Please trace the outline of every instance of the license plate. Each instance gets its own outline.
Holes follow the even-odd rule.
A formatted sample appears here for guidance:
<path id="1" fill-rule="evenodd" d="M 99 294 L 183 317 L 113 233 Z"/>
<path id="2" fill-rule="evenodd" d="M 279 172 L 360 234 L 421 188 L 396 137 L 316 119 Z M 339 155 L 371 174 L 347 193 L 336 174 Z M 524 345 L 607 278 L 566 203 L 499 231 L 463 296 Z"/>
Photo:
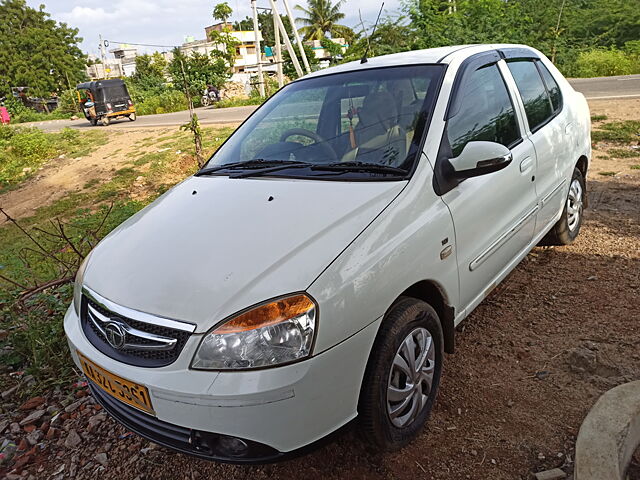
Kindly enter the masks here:
<path id="1" fill-rule="evenodd" d="M 108 394 L 121 401 L 131 406 L 150 414 L 155 414 L 149 396 L 148 389 L 144 386 L 118 376 L 108 371 L 89 360 L 77 350 L 78 357 L 85 375 Z"/>

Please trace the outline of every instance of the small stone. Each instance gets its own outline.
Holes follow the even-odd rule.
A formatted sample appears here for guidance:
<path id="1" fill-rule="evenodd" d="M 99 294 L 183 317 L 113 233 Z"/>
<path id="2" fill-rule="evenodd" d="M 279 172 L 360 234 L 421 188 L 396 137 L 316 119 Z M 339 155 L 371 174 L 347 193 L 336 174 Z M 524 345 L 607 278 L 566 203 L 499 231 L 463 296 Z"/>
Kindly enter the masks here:
<path id="1" fill-rule="evenodd" d="M 17 391 L 18 387 L 18 385 L 15 386 L 4 391 L 0 394 L 0 395 L 4 401 L 5 400 L 11 396 L 13 395 L 13 393 Z"/>
<path id="2" fill-rule="evenodd" d="M 21 431 L 22 430 L 19 424 L 20 423 L 15 422 L 10 425 L 10 432 L 13 434 L 19 434 Z"/>
<path id="3" fill-rule="evenodd" d="M 56 437 L 58 433 L 58 429 L 54 428 L 55 427 L 51 427 L 47 430 L 46 437 L 49 441 L 50 440 Z"/>
<path id="4" fill-rule="evenodd" d="M 106 453 L 99 453 L 94 456 L 94 459 L 103 466 L 106 466 L 108 461 L 108 458 Z"/>
<path id="5" fill-rule="evenodd" d="M 597 367 L 597 357 L 595 351 L 581 347 L 570 350 L 568 361 L 571 370 L 578 372 L 593 372 Z"/>
<path id="6" fill-rule="evenodd" d="M 65 407 L 65 412 L 67 413 L 71 413 L 75 411 L 83 402 L 83 400 L 79 400 L 73 403 L 72 403 Z"/>
<path id="7" fill-rule="evenodd" d="M 78 446 L 81 442 L 82 440 L 78 433 L 74 430 L 70 430 L 66 439 L 64 443 L 65 447 L 70 448 L 74 448 Z"/>
<path id="8" fill-rule="evenodd" d="M 586 279 L 589 281 L 594 281 L 598 279 L 598 277 L 594 275 L 592 276 L 590 276 Z"/>
<path id="9" fill-rule="evenodd" d="M 495 459 L 491 459 L 491 463 L 494 465 L 498 464 L 497 463 Z"/>
<path id="10" fill-rule="evenodd" d="M 538 455 L 538 459 L 541 460 L 545 460 L 546 457 L 545 456 L 541 451 Z"/>
<path id="11" fill-rule="evenodd" d="M 28 400 L 19 407 L 19 410 L 25 411 L 34 409 L 45 403 L 45 399 L 42 397 L 35 397 Z"/>
<path id="12" fill-rule="evenodd" d="M 21 421 L 20 420 L 20 425 L 23 426 L 35 423 L 39 420 L 45 415 L 46 411 L 44 410 L 35 410 Z"/>
<path id="13" fill-rule="evenodd" d="M 557 467 L 553 469 L 540 472 L 534 474 L 536 479 L 537 480 L 560 480 L 566 478 L 566 473 Z"/>
<path id="14" fill-rule="evenodd" d="M 7 419 L 5 419 L 0 421 L 0 434 L 2 434 L 7 428 L 10 424 L 11 422 Z"/>
<path id="15" fill-rule="evenodd" d="M 512 406 L 516 403 L 512 400 L 508 400 L 507 405 L 509 408 L 514 407 Z"/>
<path id="16" fill-rule="evenodd" d="M 34 430 L 26 436 L 26 439 L 28 443 L 32 446 L 36 445 L 44 436 L 43 432 L 39 430 Z"/>
<path id="17" fill-rule="evenodd" d="M 30 433 L 36 429 L 36 427 L 34 424 L 31 424 L 24 426 L 23 430 L 28 433 Z"/>
<path id="18" fill-rule="evenodd" d="M 473 449 L 469 452 L 474 456 L 477 456 L 478 453 L 477 450 Z"/>

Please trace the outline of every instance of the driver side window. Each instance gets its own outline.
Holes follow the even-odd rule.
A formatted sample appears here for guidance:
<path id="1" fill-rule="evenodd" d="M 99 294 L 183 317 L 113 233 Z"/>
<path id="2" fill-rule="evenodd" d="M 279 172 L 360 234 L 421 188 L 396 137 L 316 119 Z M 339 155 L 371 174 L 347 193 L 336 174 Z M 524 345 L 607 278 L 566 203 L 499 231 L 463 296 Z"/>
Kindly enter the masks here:
<path id="1" fill-rule="evenodd" d="M 515 112 L 505 84 L 496 63 L 476 69 L 465 82 L 462 90 L 457 93 L 461 96 L 460 103 L 460 110 L 448 122 L 446 131 L 453 157 L 457 157 L 462 151 L 467 143 L 471 141 L 487 141 L 496 142 L 509 147 L 516 143 L 520 138 Z"/>

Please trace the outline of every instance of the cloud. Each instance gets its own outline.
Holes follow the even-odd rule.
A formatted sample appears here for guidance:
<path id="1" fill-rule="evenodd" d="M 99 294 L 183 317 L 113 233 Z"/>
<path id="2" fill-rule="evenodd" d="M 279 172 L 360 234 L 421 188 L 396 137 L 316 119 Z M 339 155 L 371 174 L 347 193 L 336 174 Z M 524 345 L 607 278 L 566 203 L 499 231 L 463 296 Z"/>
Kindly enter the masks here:
<path id="1" fill-rule="evenodd" d="M 112 0 L 108 2 L 101 0 L 44 0 L 46 11 L 52 14 L 53 18 L 79 29 L 79 34 L 83 39 L 82 48 L 89 53 L 98 54 L 98 35 L 102 34 L 103 38 L 117 42 L 140 43 L 159 45 L 180 45 L 186 36 L 192 36 L 197 39 L 204 38 L 204 27 L 214 22 L 211 13 L 218 0 Z M 359 24 L 358 10 L 360 10 L 365 24 L 370 27 L 373 23 L 381 4 L 370 0 L 347 0 L 341 10 L 347 15 L 343 23 L 356 28 Z M 245 0 L 227 0 L 234 11 L 232 19 L 236 20 L 251 15 L 250 1 Z M 385 13 L 392 13 L 400 8 L 400 0 L 385 0 Z M 28 0 L 29 5 L 37 9 L 43 0 Z M 258 0 L 258 6 L 267 7 L 270 3 L 266 0 Z M 296 3 L 304 4 L 305 0 L 290 0 L 292 8 Z M 276 3 L 280 11 L 284 13 L 283 5 L 281 1 Z M 141 47 L 140 51 L 151 51 L 155 49 Z"/>

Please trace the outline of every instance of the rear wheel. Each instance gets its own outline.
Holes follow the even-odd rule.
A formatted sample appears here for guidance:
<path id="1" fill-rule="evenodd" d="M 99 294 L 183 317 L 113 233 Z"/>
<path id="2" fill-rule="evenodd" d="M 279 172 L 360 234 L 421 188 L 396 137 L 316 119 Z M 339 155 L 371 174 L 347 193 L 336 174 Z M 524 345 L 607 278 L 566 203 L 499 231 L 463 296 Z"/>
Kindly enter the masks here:
<path id="1" fill-rule="evenodd" d="M 561 217 L 545 237 L 541 243 L 544 245 L 568 245 L 572 243 L 578 235 L 582 224 L 584 209 L 584 204 L 586 195 L 585 180 L 580 170 L 575 167 L 569 187 L 569 190 Z"/>
<path id="2" fill-rule="evenodd" d="M 442 370 L 443 352 L 443 337 L 441 325 L 437 314 L 433 308 L 425 302 L 411 298 L 401 298 L 386 314 L 371 353 L 361 391 L 359 406 L 359 417 L 360 429 L 364 439 L 378 449 L 384 451 L 398 450 L 411 442 L 421 431 L 428 418 L 436 397 Z"/>
<path id="3" fill-rule="evenodd" d="M 104 126 L 108 126 L 110 123 L 110 118 L 108 116 L 104 116 L 102 119 L 102 125 Z"/>
<path id="4" fill-rule="evenodd" d="M 128 115 L 129 120 L 131 121 L 135 121 L 137 118 L 137 117 L 136 113 L 132 113 Z"/>

